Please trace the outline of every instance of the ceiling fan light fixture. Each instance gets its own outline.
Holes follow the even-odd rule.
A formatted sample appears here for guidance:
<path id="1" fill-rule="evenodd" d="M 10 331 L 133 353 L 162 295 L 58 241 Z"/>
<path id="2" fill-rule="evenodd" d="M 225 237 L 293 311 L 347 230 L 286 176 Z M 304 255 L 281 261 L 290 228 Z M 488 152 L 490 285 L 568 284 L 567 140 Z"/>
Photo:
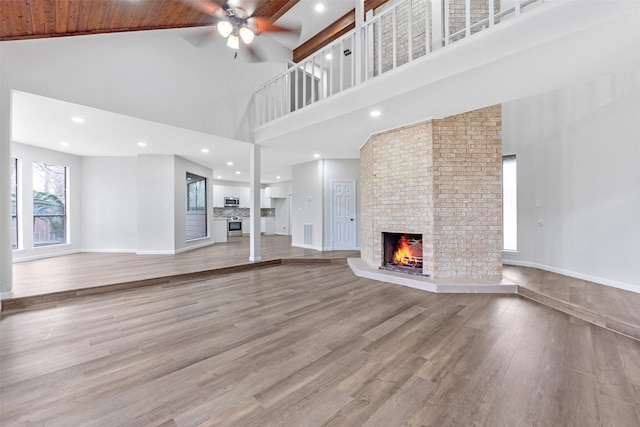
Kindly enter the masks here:
<path id="1" fill-rule="evenodd" d="M 230 21 L 222 20 L 217 24 L 217 29 L 219 33 L 222 37 L 228 37 L 233 31 L 233 26 Z"/>
<path id="2" fill-rule="evenodd" d="M 239 39 L 237 35 L 233 34 L 232 34 L 228 36 L 227 42 L 227 46 L 233 49 L 238 50 L 239 48 Z"/>
<path id="3" fill-rule="evenodd" d="M 254 40 L 255 34 L 248 28 L 244 26 L 242 26 L 239 30 L 239 35 L 242 39 L 245 44 L 249 44 Z"/>

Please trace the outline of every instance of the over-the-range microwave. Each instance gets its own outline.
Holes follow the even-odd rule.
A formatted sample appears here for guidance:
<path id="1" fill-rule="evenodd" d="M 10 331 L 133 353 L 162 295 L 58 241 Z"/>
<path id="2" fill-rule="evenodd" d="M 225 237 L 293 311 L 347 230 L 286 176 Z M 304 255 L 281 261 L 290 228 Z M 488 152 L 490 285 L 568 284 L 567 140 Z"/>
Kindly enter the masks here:
<path id="1" fill-rule="evenodd" d="M 227 207 L 238 207 L 239 205 L 239 198 L 235 197 L 227 196 L 225 196 L 224 201 L 224 206 Z"/>

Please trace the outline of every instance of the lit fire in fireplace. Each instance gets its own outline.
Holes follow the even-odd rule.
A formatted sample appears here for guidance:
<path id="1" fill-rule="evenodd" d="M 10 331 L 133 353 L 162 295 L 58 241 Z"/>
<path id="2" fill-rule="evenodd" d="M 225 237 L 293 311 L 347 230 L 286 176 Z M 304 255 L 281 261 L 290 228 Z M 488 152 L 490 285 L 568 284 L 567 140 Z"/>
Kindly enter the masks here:
<path id="1" fill-rule="evenodd" d="M 423 263 L 422 250 L 422 240 L 409 238 L 407 235 L 402 235 L 398 242 L 393 258 L 393 263 L 415 268 L 422 268 Z"/>

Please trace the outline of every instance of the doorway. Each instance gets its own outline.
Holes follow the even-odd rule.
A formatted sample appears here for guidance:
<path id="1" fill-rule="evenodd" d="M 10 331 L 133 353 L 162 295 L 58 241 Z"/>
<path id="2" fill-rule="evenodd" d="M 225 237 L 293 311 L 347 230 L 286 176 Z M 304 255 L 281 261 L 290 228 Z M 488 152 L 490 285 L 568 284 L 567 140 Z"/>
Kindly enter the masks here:
<path id="1" fill-rule="evenodd" d="M 356 250 L 356 245 L 357 223 L 356 206 L 355 181 L 334 181 L 332 184 L 332 218 L 333 240 L 333 250 Z"/>

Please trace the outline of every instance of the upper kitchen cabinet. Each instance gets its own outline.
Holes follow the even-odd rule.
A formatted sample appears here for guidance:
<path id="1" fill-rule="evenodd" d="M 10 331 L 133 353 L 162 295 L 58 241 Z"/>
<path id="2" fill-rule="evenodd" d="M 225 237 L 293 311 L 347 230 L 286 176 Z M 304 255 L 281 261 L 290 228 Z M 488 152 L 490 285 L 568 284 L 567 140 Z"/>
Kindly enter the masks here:
<path id="1" fill-rule="evenodd" d="M 288 196 L 286 187 L 277 185 L 279 186 L 275 186 L 267 187 L 268 192 L 268 196 L 266 197 L 273 198 L 287 198 Z"/>
<path id="2" fill-rule="evenodd" d="M 250 191 L 249 187 L 229 187 L 236 190 L 236 194 L 238 194 L 239 200 L 239 205 L 240 207 L 249 208 L 251 203 L 250 196 Z"/>
<path id="3" fill-rule="evenodd" d="M 271 200 L 269 194 L 269 189 L 268 187 L 260 190 L 260 207 L 263 208 L 271 208 Z"/>
<path id="4" fill-rule="evenodd" d="M 239 187 L 231 186 L 213 185 L 213 202 L 214 207 L 224 207 L 225 205 L 224 201 L 225 197 L 234 197 L 238 198 L 239 202 L 239 207 L 249 207 L 250 203 L 250 193 L 248 187 Z"/>
<path id="5" fill-rule="evenodd" d="M 217 185 L 213 185 L 213 190 L 212 188 L 213 194 L 213 206 L 216 207 L 224 207 L 224 186 Z"/>

